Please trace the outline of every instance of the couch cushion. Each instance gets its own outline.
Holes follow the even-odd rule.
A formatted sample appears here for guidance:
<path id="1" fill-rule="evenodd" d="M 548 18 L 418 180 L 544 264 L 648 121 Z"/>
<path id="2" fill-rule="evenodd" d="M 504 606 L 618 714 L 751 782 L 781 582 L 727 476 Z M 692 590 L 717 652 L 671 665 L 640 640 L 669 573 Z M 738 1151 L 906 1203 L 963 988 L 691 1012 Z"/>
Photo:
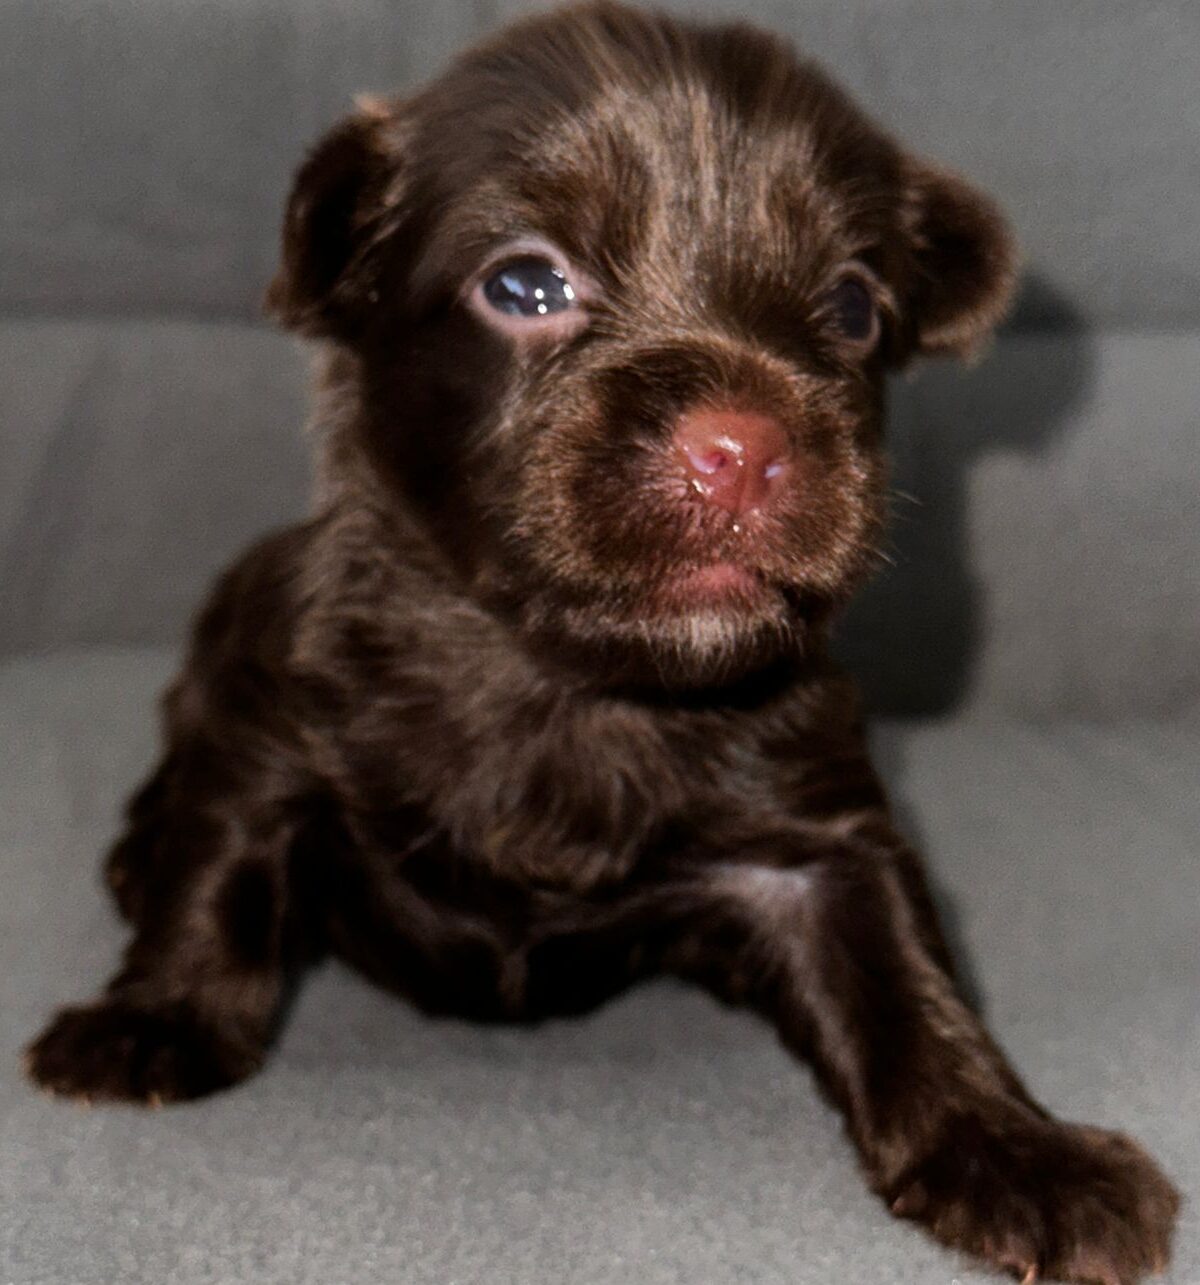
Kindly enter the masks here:
<path id="1" fill-rule="evenodd" d="M 880 711 L 928 713 L 973 700 L 1016 716 L 1188 715 L 1200 709 L 1200 651 L 1194 645 L 1200 610 L 1200 456 L 1195 449 L 1200 401 L 1200 334 L 1009 335 L 973 370 L 938 364 L 895 386 L 892 438 L 896 463 L 891 559 L 844 629 L 844 649 Z M 303 434 L 305 374 L 301 351 L 288 340 L 252 326 L 154 321 L 0 324 L 0 453 L 0 652 L 81 644 L 174 642 L 214 571 L 255 533 L 303 513 L 309 468 Z"/>
<path id="2" fill-rule="evenodd" d="M 430 4 L 417 0 L 211 0 L 8 0 L 0 9 L 0 277 L 0 308 L 71 314 L 80 311 L 253 316 L 274 265 L 284 194 L 303 148 L 349 107 L 354 92 L 409 87 L 429 77 L 464 40 L 525 4 Z M 1195 138 L 1200 121 L 1200 6 L 1189 0 L 1080 0 L 986 6 L 965 0 L 764 0 L 732 7 L 726 0 L 677 0 L 676 9 L 717 17 L 736 11 L 789 34 L 829 65 L 879 118 L 914 145 L 974 175 L 1008 206 L 1033 266 L 1051 270 L 1092 324 L 1200 325 L 1200 267 L 1193 249 L 1200 208 Z M 1046 321 L 1046 301 L 1035 291 L 1026 299 L 1025 321 Z"/>
<path id="3" fill-rule="evenodd" d="M 356 0 L 353 5 L 307 0 L 12 0 L 0 7 L 0 207 L 0 307 L 55 313 L 96 312 L 255 316 L 274 262 L 290 174 L 319 132 L 348 110 L 357 91 L 387 89 L 423 78 L 480 26 L 474 5 L 431 5 L 415 0 Z"/>
<path id="4" fill-rule="evenodd" d="M 153 1281 L 160 1285 L 324 1285 L 377 1280 L 668 1285 L 683 1281 L 903 1284 L 988 1281 L 893 1219 L 865 1190 L 837 1120 L 762 1024 L 673 985 L 648 986 L 585 1019 L 521 1031 L 425 1019 L 335 965 L 309 978 L 268 1069 L 234 1093 L 159 1113 L 107 1108 L 87 1112 L 43 1099 L 18 1077 L 18 1050 L 58 1003 L 86 998 L 113 964 L 122 935 L 97 883 L 98 852 L 113 831 L 116 806 L 152 754 L 152 698 L 170 670 L 163 652 L 127 651 L 20 661 L 0 670 L 0 861 L 6 874 L 0 909 L 0 1279 L 34 1285 L 79 1281 Z M 1139 723 L 1106 729 L 1064 723 L 1052 732 L 986 719 L 880 729 L 880 763 L 929 853 L 991 1024 L 1039 1096 L 1062 1115 L 1123 1127 L 1143 1139 L 1187 1192 L 1200 1191 L 1200 1030 L 1197 1025 L 1200 792 L 1200 734 Z M 1200 1223 L 1194 1202 L 1185 1206 L 1173 1281 L 1200 1280 Z"/>
<path id="5" fill-rule="evenodd" d="M 0 650 L 51 647 L 81 641 L 173 641 L 180 636 L 209 578 L 253 537 L 304 512 L 310 466 L 303 436 L 306 382 L 302 358 L 293 343 L 268 331 L 237 325 L 208 325 L 157 320 L 131 323 L 25 321 L 0 326 L 0 450 L 6 463 L 0 473 Z"/>

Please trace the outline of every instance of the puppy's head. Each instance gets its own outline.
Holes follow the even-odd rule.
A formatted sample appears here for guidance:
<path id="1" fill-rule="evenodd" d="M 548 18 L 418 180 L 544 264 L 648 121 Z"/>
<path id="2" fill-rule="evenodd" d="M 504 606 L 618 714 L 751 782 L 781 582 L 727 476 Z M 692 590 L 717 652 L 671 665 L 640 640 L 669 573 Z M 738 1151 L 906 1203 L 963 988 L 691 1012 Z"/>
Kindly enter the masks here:
<path id="1" fill-rule="evenodd" d="M 881 388 L 885 370 L 922 353 L 968 353 L 999 319 L 1011 291 L 1014 252 L 994 206 L 965 182 L 902 151 L 818 71 L 774 39 L 747 27 L 698 28 L 605 3 L 531 18 L 465 56 L 423 92 L 401 102 L 372 101 L 325 137 L 300 171 L 286 216 L 283 265 L 269 303 L 291 327 L 335 342 L 355 385 L 349 449 L 433 537 L 465 589 L 509 623 L 528 645 L 606 677 L 698 686 L 732 679 L 802 645 L 872 563 L 882 516 Z"/>

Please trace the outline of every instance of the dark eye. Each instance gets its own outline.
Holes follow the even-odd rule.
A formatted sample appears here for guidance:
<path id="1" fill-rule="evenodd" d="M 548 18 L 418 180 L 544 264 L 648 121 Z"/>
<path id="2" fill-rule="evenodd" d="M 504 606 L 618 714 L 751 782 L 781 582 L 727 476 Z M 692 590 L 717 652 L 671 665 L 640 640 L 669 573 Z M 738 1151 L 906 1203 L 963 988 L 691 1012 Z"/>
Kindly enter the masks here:
<path id="1" fill-rule="evenodd" d="M 511 260 L 492 274 L 483 284 L 483 295 L 489 306 L 499 313 L 515 317 L 535 319 L 575 307 L 575 292 L 563 272 L 547 260 L 533 255 Z"/>
<path id="2" fill-rule="evenodd" d="M 839 331 L 847 338 L 859 343 L 869 342 L 874 339 L 878 323 L 875 300 L 868 286 L 857 277 L 846 277 L 834 288 L 829 298 L 830 312 Z"/>

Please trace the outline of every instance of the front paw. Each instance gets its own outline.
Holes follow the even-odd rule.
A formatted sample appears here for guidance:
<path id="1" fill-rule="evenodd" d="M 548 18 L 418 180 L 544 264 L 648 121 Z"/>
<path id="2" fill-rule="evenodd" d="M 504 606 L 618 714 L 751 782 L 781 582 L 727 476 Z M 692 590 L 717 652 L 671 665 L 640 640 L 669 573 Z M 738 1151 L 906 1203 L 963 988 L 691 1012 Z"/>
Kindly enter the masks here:
<path id="1" fill-rule="evenodd" d="M 893 1213 L 922 1222 L 940 1241 L 1006 1268 L 1026 1283 L 1047 1278 L 1098 1285 L 1129 1285 L 1166 1267 L 1179 1198 L 1171 1184 L 1143 1150 L 1123 1135 L 1022 1114 L 1004 1119 L 965 1118 L 948 1127 L 938 1148 L 907 1172 L 890 1193 Z"/>
<path id="2" fill-rule="evenodd" d="M 63 1009 L 26 1051 L 25 1066 L 30 1078 L 53 1095 L 84 1101 L 130 1101 L 152 1105 L 195 1098 L 240 1081 L 259 1067 L 262 1051 L 218 1030 L 213 1024 L 202 1021 L 191 1006 L 181 1003 L 151 1007 L 112 997 L 88 1006 Z"/>

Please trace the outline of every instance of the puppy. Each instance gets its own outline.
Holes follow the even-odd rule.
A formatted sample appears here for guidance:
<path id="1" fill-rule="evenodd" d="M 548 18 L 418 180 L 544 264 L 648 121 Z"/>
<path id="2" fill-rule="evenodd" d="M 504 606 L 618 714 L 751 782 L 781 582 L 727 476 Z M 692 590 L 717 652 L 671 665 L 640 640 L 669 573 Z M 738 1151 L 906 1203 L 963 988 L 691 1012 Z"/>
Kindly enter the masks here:
<path id="1" fill-rule="evenodd" d="M 97 1001 L 61 1012 L 27 1055 L 32 1078 L 58 1095 L 151 1102 L 191 1098 L 240 1081 L 262 1065 L 292 979 L 305 962 L 329 950 L 427 1010 L 510 1020 L 579 1012 L 655 971 L 684 976 L 766 1016 L 843 1112 L 871 1188 L 946 1243 L 1032 1279 L 1129 1282 L 1165 1264 L 1177 1196 L 1151 1160 L 1127 1137 L 1057 1121 L 1035 1102 L 957 990 L 918 858 L 896 833 L 867 753 L 854 689 L 826 653 L 830 618 L 875 562 L 884 507 L 884 373 L 924 354 L 972 352 L 1002 315 L 1014 281 L 1014 250 L 997 209 L 963 180 L 902 150 L 816 69 L 773 38 L 744 26 L 697 27 L 607 4 L 532 17 L 462 57 L 441 79 L 405 101 L 369 101 L 319 143 L 297 175 L 269 308 L 292 329 L 323 341 L 317 416 L 324 465 L 314 517 L 254 547 L 215 587 L 165 707 L 165 756 L 132 804 L 107 875 L 133 936 L 120 970 Z"/>

